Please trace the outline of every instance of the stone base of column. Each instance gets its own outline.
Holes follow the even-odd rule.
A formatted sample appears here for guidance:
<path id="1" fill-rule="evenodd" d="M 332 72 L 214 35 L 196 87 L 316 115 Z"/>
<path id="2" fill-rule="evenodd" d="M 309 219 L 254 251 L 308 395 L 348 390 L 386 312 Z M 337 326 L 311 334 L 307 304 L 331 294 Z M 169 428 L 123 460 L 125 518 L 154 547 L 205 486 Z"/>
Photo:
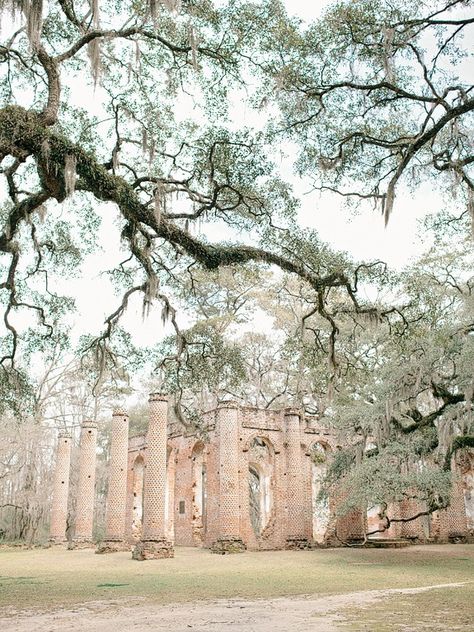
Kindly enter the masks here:
<path id="1" fill-rule="evenodd" d="M 213 543 L 210 549 L 212 553 L 224 555 L 224 554 L 241 553 L 245 551 L 247 547 L 241 539 L 237 537 L 224 537 L 219 539 Z"/>
<path id="2" fill-rule="evenodd" d="M 312 548 L 312 544 L 308 538 L 302 537 L 291 536 L 287 538 L 285 548 L 288 550 L 306 550 Z"/>
<path id="3" fill-rule="evenodd" d="M 69 551 L 70 550 L 86 549 L 95 548 L 96 543 L 89 539 L 83 538 L 73 538 L 73 540 L 69 542 L 67 547 Z"/>
<path id="4" fill-rule="evenodd" d="M 105 540 L 97 545 L 95 553 L 98 554 L 105 554 L 119 552 L 130 551 L 130 546 L 125 540 L 119 539 L 121 540 Z"/>
<path id="5" fill-rule="evenodd" d="M 56 537 L 50 537 L 48 540 L 48 545 L 52 547 L 57 546 L 63 546 L 67 545 L 68 542 L 66 538 Z"/>
<path id="6" fill-rule="evenodd" d="M 166 539 L 158 539 L 156 540 L 142 540 L 137 542 L 132 552 L 132 559 L 139 561 L 155 559 L 174 558 L 174 548 L 172 542 Z"/>
<path id="7" fill-rule="evenodd" d="M 330 534 L 325 538 L 323 543 L 322 546 L 328 548 L 336 548 L 341 547 L 344 545 L 343 544 L 336 534 Z"/>

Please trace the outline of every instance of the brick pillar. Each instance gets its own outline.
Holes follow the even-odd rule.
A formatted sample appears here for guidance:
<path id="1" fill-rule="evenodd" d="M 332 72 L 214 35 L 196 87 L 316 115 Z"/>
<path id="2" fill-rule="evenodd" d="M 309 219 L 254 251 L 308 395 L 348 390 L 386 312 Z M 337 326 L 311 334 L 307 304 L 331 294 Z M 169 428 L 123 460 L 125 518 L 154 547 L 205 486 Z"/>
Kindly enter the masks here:
<path id="1" fill-rule="evenodd" d="M 66 542 L 67 511 L 68 503 L 69 481 L 71 449 L 72 440 L 70 434 L 61 430 L 58 436 L 57 453 L 53 485 L 53 493 L 50 524 L 50 541 L 54 544 L 60 544 Z"/>
<path id="2" fill-rule="evenodd" d="M 97 440 L 97 424 L 92 421 L 84 421 L 81 425 L 81 429 L 79 463 L 79 475 L 77 491 L 75 533 L 70 548 L 86 548 L 94 546 L 92 539 L 93 521 L 95 493 L 96 446 Z"/>
<path id="3" fill-rule="evenodd" d="M 414 520 L 410 520 L 407 522 L 402 522 L 400 529 L 401 537 L 416 541 L 423 541 L 425 537 L 422 518 L 420 517 Z M 400 501 L 400 513 L 402 518 L 410 518 L 422 512 L 425 508 L 416 498 L 408 498 Z"/>
<path id="4" fill-rule="evenodd" d="M 137 560 L 156 559 L 174 557 L 173 544 L 166 538 L 166 526 L 165 513 L 166 495 L 165 491 L 167 468 L 167 422 L 168 404 L 166 396 L 158 393 L 152 393 L 149 398 L 150 408 L 149 426 L 147 436 L 146 464 L 144 488 L 144 509 L 142 539 L 135 546 L 132 557 Z"/>
<path id="5" fill-rule="evenodd" d="M 287 548 L 294 549 L 307 548 L 310 546 L 305 529 L 305 500 L 304 487 L 302 473 L 302 461 L 300 427 L 300 415 L 298 410 L 294 409 L 287 409 L 284 414 L 287 446 Z"/>
<path id="6" fill-rule="evenodd" d="M 218 439 L 219 503 L 219 514 L 218 537 L 211 547 L 212 552 L 221 554 L 242 552 L 247 548 L 241 539 L 240 528 L 240 517 L 241 513 L 239 491 L 239 446 L 238 405 L 232 401 L 220 405 L 216 416 Z"/>
<path id="7" fill-rule="evenodd" d="M 452 487 L 449 506 L 445 509 L 438 511 L 436 517 L 438 522 L 436 535 L 438 540 L 443 541 L 458 542 L 462 542 L 468 537 L 469 533 L 467 522 L 467 517 L 465 500 L 461 477 L 453 459 L 451 470 L 453 474 Z"/>
<path id="8" fill-rule="evenodd" d="M 129 420 L 126 412 L 115 410 L 112 417 L 112 430 L 108 493 L 107 494 L 106 521 L 106 528 L 104 540 L 97 549 L 96 553 L 108 553 L 130 549 L 125 540 L 125 524 L 127 493 L 128 440 L 129 426 Z"/>

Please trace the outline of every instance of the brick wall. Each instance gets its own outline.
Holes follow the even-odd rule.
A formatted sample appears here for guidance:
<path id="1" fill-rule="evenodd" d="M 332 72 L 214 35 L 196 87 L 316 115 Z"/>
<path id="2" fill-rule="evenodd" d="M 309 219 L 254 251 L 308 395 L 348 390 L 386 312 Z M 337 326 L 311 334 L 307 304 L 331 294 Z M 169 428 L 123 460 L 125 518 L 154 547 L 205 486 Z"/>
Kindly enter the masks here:
<path id="1" fill-rule="evenodd" d="M 311 454 L 315 444 L 323 445 L 329 457 L 336 446 L 336 438 L 314 418 L 299 420 L 297 416 L 290 417 L 290 427 L 284 411 L 270 411 L 227 404 L 219 410 L 206 413 L 202 418 L 203 434 L 198 436 L 181 431 L 176 425 L 169 428 L 168 441 L 166 532 L 169 539 L 174 522 L 174 540 L 177 545 L 211 547 L 220 537 L 236 537 L 241 539 L 249 549 L 280 549 L 285 547 L 288 538 L 295 537 L 312 541 L 315 504 L 314 473 Z M 250 520 L 249 493 L 249 467 L 255 460 L 251 448 L 252 442 L 256 437 L 268 446 L 270 458 L 261 469 L 268 483 L 267 489 L 271 502 L 268 520 L 260 533 L 255 533 Z M 367 524 L 367 516 L 364 509 L 354 510 L 343 516 L 335 516 L 343 499 L 339 496 L 329 499 L 329 511 L 323 540 L 335 546 L 346 540 L 363 538 Z M 440 534 L 438 538 L 448 540 L 451 534 L 468 531 L 466 512 L 466 497 L 472 498 L 472 483 L 466 471 L 454 496 L 452 508 L 432 518 L 429 536 L 433 538 L 436 527 Z M 127 506 L 127 532 L 130 538 L 135 474 L 133 470 L 137 457 L 148 459 L 145 437 L 130 439 L 128 465 Z M 205 463 L 207 475 L 205 528 L 200 529 L 196 517 L 197 459 Z M 380 537 L 416 536 L 423 540 L 427 534 L 428 521 L 420 519 L 411 523 L 396 523 Z M 416 508 L 411 500 L 391 508 L 389 513 L 396 517 L 406 516 Z"/>

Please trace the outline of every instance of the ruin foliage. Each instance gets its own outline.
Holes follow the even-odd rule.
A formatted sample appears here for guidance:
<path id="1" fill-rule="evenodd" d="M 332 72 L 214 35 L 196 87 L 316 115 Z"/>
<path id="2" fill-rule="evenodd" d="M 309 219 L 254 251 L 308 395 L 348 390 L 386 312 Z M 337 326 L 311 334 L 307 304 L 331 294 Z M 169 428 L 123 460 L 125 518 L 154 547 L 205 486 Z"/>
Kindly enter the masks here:
<path id="1" fill-rule="evenodd" d="M 289 18 L 280 2 L 122 2 L 1 0 L 0 155 L 1 162 L 0 295 L 3 324 L 0 359 L 1 406 L 19 411 L 20 395 L 29 397 L 29 413 L 34 409 L 34 390 L 26 370 L 36 353 L 52 358 L 58 349 L 70 350 L 69 315 L 75 305 L 57 279 L 72 278 L 88 254 L 99 249 L 100 226 L 107 222 L 124 256 L 108 276 L 118 295 L 102 330 L 81 339 L 77 351 L 96 367 L 91 386 L 97 394 L 108 380 L 118 383 L 145 361 L 119 323 L 129 304 L 140 295 L 145 316 L 157 304 L 176 334 L 150 355 L 176 398 L 177 417 L 230 394 L 258 406 L 296 405 L 331 420 L 351 443 L 327 474 L 331 485 L 352 471 L 359 487 L 382 503 L 388 491 L 418 487 L 430 511 L 446 501 L 451 461 L 472 443 L 472 247 L 468 240 L 474 213 L 472 135 L 473 92 L 467 73 L 474 20 L 469 2 L 354 1 L 337 3 L 309 28 Z M 403 213 L 402 196 L 426 183 L 446 196 L 445 208 L 424 229 L 437 242 L 430 254 L 401 277 L 389 272 L 383 262 L 358 262 L 325 246 L 314 231 L 298 229 L 298 201 L 282 173 L 277 147 L 287 149 L 296 151 L 296 170 L 323 192 L 332 191 L 353 206 L 371 204 L 388 221 L 393 213 Z M 235 327 L 249 320 L 248 307 L 268 312 L 278 334 L 269 337 L 249 329 L 238 337 Z M 177 307 L 194 315 L 191 328 L 179 327 Z M 391 470 L 408 476 L 393 484 Z M 378 480 L 380 490 L 365 483 Z"/>
<path id="2" fill-rule="evenodd" d="M 199 419 L 199 411 L 212 408 L 229 398 L 251 406 L 274 409 L 296 405 L 311 420 L 316 420 L 336 432 L 340 448 L 327 464 L 321 498 L 348 490 L 343 509 L 378 506 L 388 520 L 396 516 L 384 513 L 391 503 L 416 500 L 418 505 L 408 517 L 431 512 L 449 505 L 453 477 L 470 468 L 469 449 L 473 442 L 472 393 L 473 322 L 472 301 L 472 245 L 469 238 L 460 243 L 446 235 L 430 252 L 399 275 L 389 274 L 390 281 L 379 290 L 392 296 L 400 306 L 398 319 L 385 320 L 355 317 L 341 298 L 330 300 L 328 306 L 337 317 L 338 335 L 335 344 L 336 365 L 331 368 L 327 359 L 332 345 L 330 325 L 316 310 L 317 296 L 291 277 L 262 275 L 257 286 L 252 276 L 235 274 L 215 279 L 212 294 L 202 287 L 186 291 L 193 296 L 196 324 L 180 333 L 183 340 L 183 364 L 170 350 L 176 348 L 172 337 L 160 347 L 167 391 L 179 393 L 180 409 L 187 418 Z M 272 328 L 255 331 L 254 315 L 261 309 Z M 224 362 L 229 371 L 218 371 L 216 381 L 211 370 Z"/>

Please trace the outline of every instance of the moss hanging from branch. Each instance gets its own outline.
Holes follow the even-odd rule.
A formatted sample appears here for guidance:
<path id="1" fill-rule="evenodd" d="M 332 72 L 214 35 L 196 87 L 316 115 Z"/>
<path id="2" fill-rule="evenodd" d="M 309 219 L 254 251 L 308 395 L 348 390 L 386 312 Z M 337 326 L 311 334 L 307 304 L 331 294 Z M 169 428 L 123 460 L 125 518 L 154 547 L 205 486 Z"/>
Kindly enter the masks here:
<path id="1" fill-rule="evenodd" d="M 458 436 L 453 439 L 451 446 L 446 455 L 444 463 L 444 470 L 448 471 L 451 467 L 451 460 L 453 455 L 458 451 L 462 449 L 469 448 L 474 448 L 474 435 L 465 435 L 461 436 Z"/>

